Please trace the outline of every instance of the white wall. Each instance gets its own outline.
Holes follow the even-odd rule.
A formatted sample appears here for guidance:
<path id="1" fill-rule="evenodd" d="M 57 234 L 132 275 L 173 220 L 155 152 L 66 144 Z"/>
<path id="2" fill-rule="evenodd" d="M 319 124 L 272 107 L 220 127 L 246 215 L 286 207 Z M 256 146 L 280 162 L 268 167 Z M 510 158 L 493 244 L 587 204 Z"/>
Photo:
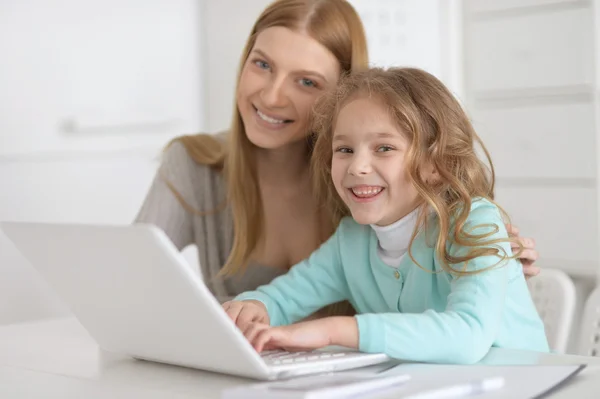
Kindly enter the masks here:
<path id="1" fill-rule="evenodd" d="M 8 1 L 0 2 L 0 53 L 2 57 L 2 73 L 0 77 L 0 101 L 2 105 L 0 123 L 0 154 L 25 154 L 85 149 L 90 150 L 118 150 L 163 142 L 169 134 L 196 130 L 202 127 L 203 111 L 200 49 L 201 39 L 198 26 L 199 10 L 194 0 L 161 1 L 125 0 L 86 1 L 64 0 L 47 1 L 32 0 L 24 2 Z M 68 126 L 79 130 L 73 132 Z"/>
<path id="2" fill-rule="evenodd" d="M 597 49 L 594 45 L 598 21 L 594 14 L 595 2 L 571 0 L 531 0 L 523 1 L 465 0 L 465 77 L 466 97 L 475 126 L 491 153 L 497 172 L 497 199 L 521 229 L 521 233 L 535 238 L 542 257 L 537 263 L 543 268 L 562 269 L 575 280 L 577 295 L 577 310 L 569 351 L 573 353 L 579 332 L 579 317 L 585 300 L 596 283 L 599 265 L 598 160 L 598 113 Z"/>
<path id="3" fill-rule="evenodd" d="M 0 81 L 0 220 L 123 223 L 131 222 L 141 203 L 157 165 L 160 149 L 173 135 L 205 129 L 202 77 L 200 14 L 198 4 L 193 0 L 162 1 L 156 0 L 51 1 L 0 1 L 0 52 L 2 60 Z M 38 277 L 5 236 L 0 235 L 0 323 L 56 315 L 66 311 L 60 302 Z"/>
<path id="4" fill-rule="evenodd" d="M 360 14 L 366 30 L 371 65 L 385 67 L 395 66 L 416 67 L 424 69 L 441 79 L 457 96 L 461 97 L 463 92 L 462 81 L 462 53 L 461 0 L 350 0 Z"/>
<path id="5" fill-rule="evenodd" d="M 468 107 L 476 128 L 491 152 L 497 174 L 497 197 L 524 234 L 535 237 L 543 259 L 542 266 L 562 269 L 572 275 L 596 278 L 598 267 L 597 152 L 596 147 L 597 137 L 595 91 L 594 27 L 591 2 L 564 0 L 530 0 L 525 3 L 470 0 L 466 2 L 465 68 Z"/>

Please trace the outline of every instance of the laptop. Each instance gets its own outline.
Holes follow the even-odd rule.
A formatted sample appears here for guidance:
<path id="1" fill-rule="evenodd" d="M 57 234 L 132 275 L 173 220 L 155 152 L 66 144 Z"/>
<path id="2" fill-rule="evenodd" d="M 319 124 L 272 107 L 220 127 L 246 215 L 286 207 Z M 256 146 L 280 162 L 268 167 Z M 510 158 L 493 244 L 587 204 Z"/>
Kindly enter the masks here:
<path id="1" fill-rule="evenodd" d="M 127 355 L 136 358 L 263 380 L 275 380 L 304 375 L 351 369 L 382 363 L 390 360 L 386 355 L 362 353 L 345 348 L 325 348 L 315 351 L 295 353 L 280 351 L 257 353 L 224 311 L 219 303 L 163 231 L 153 225 L 143 224 L 120 226 L 2 222 L 0 227 L 17 248 L 69 307 L 78 320 L 103 350 Z"/>

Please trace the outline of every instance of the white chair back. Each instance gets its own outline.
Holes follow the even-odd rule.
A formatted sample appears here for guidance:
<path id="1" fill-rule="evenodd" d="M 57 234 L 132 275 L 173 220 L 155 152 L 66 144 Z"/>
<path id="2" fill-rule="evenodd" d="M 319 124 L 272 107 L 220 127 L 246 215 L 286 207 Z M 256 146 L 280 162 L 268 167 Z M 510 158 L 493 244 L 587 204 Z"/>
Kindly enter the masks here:
<path id="1" fill-rule="evenodd" d="M 584 309 L 582 319 L 581 332 L 579 342 L 579 354 L 589 356 L 600 356 L 600 287 L 596 287 L 587 300 Z"/>
<path id="2" fill-rule="evenodd" d="M 571 329 L 573 316 L 576 304 L 576 295 L 574 283 L 565 272 L 554 269 L 543 269 L 539 275 L 528 280 L 529 289 L 538 312 L 544 323 L 546 334 L 550 348 L 554 351 L 563 354 L 566 350 Z"/>

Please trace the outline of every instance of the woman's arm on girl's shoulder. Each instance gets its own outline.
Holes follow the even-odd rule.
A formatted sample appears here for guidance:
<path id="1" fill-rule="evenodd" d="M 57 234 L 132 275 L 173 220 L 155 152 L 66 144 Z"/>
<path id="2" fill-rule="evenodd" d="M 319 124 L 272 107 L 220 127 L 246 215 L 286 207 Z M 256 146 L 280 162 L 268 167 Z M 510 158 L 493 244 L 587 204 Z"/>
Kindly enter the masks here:
<path id="1" fill-rule="evenodd" d="M 136 223 L 146 223 L 155 225 L 164 231 L 174 244 L 180 250 L 193 242 L 193 217 L 184 207 L 169 185 L 177 191 L 184 201 L 191 205 L 195 205 L 193 184 L 201 184 L 201 182 L 193 182 L 194 169 L 198 167 L 188 154 L 183 144 L 175 141 L 164 151 L 161 163 L 143 203 L 134 221 Z"/>
<path id="2" fill-rule="evenodd" d="M 524 248 L 519 258 L 522 265 L 524 274 L 527 279 L 537 276 L 541 270 L 535 263 L 539 257 L 539 253 L 536 249 L 536 243 L 533 238 L 521 237 L 519 233 L 519 229 L 513 225 L 507 224 L 506 228 L 510 236 L 518 239 L 523 247 Z M 515 243 L 511 243 L 511 247 L 515 253 L 520 247 Z"/>

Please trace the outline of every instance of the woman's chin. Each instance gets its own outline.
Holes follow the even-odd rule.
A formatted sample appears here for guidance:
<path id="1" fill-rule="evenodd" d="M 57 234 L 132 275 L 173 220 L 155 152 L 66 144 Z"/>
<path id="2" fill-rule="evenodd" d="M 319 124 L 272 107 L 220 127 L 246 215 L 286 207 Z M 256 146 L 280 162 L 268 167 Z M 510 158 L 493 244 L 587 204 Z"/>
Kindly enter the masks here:
<path id="1" fill-rule="evenodd" d="M 246 135 L 249 141 L 256 147 L 267 150 L 275 150 L 287 147 L 301 142 L 306 143 L 306 135 L 299 135 L 291 129 L 284 129 L 275 131 L 271 131 L 267 129 L 262 129 L 254 127 L 250 127 L 249 129 L 246 129 Z"/>

